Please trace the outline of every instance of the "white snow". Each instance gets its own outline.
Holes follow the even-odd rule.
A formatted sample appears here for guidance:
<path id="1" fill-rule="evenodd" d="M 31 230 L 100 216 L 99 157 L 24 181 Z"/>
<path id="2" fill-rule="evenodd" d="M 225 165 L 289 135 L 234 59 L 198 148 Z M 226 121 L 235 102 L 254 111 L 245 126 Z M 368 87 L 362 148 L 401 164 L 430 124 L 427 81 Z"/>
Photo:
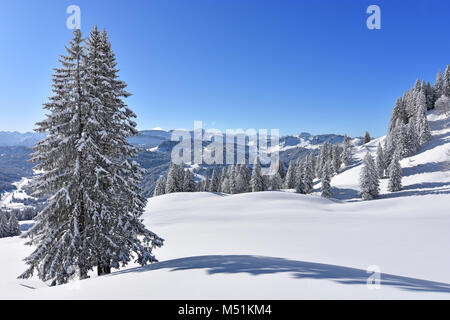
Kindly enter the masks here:
<path id="1" fill-rule="evenodd" d="M 28 298 L 35 299 L 295 299 L 399 299 L 450 299 L 449 251 L 450 247 L 450 176 L 447 168 L 450 133 L 447 119 L 430 117 L 433 140 L 413 157 L 402 160 L 404 190 L 392 194 L 386 191 L 386 179 L 381 182 L 381 199 L 362 202 L 358 195 L 359 164 L 367 149 L 375 154 L 379 138 L 354 149 L 355 163 L 332 179 L 333 192 L 341 200 L 327 200 L 314 195 L 304 195 L 288 192 L 264 192 L 229 195 L 217 193 L 177 193 L 151 198 L 143 218 L 150 229 L 167 240 L 165 245 L 154 252 L 161 262 L 145 267 L 128 268 L 103 277 L 97 277 L 56 287 L 48 287 L 38 279 L 18 280 L 14 278 L 26 268 L 21 260 L 33 249 L 23 245 L 25 240 L 16 237 L 0 239 L 0 299 Z M 378 266 L 381 271 L 381 289 L 371 289 L 365 284 L 370 274 L 366 271 L 369 266 Z"/>
<path id="2" fill-rule="evenodd" d="M 6 192 L 1 195 L 0 204 L 0 208 L 13 209 L 22 209 L 31 206 L 27 206 L 20 202 L 14 202 L 14 199 L 18 199 L 22 200 L 27 199 L 36 199 L 26 194 L 24 189 L 30 181 L 30 179 L 24 177 L 19 181 L 12 183 L 16 188 L 16 189 L 10 192 Z"/>

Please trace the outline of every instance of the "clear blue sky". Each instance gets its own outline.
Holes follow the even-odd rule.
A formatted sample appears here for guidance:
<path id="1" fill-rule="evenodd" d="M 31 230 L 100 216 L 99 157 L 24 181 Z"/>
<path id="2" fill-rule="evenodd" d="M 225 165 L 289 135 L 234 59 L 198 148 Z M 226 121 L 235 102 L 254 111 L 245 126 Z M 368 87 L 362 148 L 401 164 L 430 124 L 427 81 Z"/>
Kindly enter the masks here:
<path id="1" fill-rule="evenodd" d="M 50 94 L 52 68 L 58 66 L 57 60 L 72 35 L 66 27 L 66 7 L 74 3 L 81 7 L 82 31 L 86 35 L 94 24 L 107 29 L 119 64 L 121 78 L 128 83 L 132 96 L 127 102 L 137 115 L 138 129 L 147 129 L 159 126 L 165 129 L 178 128 L 192 129 L 194 120 L 202 120 L 206 128 L 279 128 L 282 134 L 303 132 L 320 133 L 346 133 L 353 136 L 362 135 L 366 129 L 375 136 L 385 134 L 394 100 L 411 86 L 417 77 L 433 82 L 438 69 L 450 63 L 450 0 L 424 0 L 419 1 L 311 0 L 145 0 L 45 1 L 2 0 L 0 10 L 0 25 L 2 45 L 0 52 L 0 130 L 30 131 L 43 116 L 42 104 Z M 369 30 L 366 26 L 366 9 L 372 3 L 381 7 L 381 30 Z"/>

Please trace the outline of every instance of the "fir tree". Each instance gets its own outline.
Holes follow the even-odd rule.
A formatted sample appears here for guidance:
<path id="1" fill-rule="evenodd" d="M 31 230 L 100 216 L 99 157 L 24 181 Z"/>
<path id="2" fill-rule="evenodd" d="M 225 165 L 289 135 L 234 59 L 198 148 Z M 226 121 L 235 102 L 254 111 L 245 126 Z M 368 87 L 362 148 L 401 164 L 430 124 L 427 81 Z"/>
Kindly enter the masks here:
<path id="1" fill-rule="evenodd" d="M 194 180 L 190 170 L 188 170 L 188 169 L 184 171 L 183 184 L 183 192 L 195 192 L 196 188 Z"/>
<path id="2" fill-rule="evenodd" d="M 321 196 L 327 198 L 333 197 L 332 196 L 330 181 L 331 183 L 331 160 L 328 160 L 326 164 L 324 166 L 322 172 L 321 183 L 322 187 L 321 188 Z"/>
<path id="3" fill-rule="evenodd" d="M 342 164 L 340 148 L 338 145 L 334 146 L 332 150 L 333 150 L 332 157 L 332 162 L 333 172 L 338 173 L 340 172 L 340 169 Z"/>
<path id="4" fill-rule="evenodd" d="M 164 175 L 160 175 L 160 176 L 157 181 L 156 184 L 154 192 L 154 196 L 157 196 L 165 194 L 166 184 L 166 178 Z"/>
<path id="5" fill-rule="evenodd" d="M 379 183 L 377 171 L 375 165 L 373 158 L 368 151 L 365 157 L 364 157 L 362 169 L 361 168 L 360 183 L 361 195 L 363 200 L 369 200 L 377 198 L 379 193 Z"/>
<path id="6" fill-rule="evenodd" d="M 210 187 L 210 191 L 213 192 L 219 192 L 220 188 L 220 180 L 218 175 L 216 169 L 213 169 L 213 170 Z"/>
<path id="7" fill-rule="evenodd" d="M 313 190 L 314 171 L 313 166 L 313 161 L 314 157 L 311 153 L 307 155 L 305 167 L 304 170 L 304 179 L 303 183 L 304 187 L 304 193 L 307 194 L 311 193 Z"/>
<path id="8" fill-rule="evenodd" d="M 292 159 L 289 163 L 288 171 L 287 171 L 285 179 L 285 183 L 284 187 L 287 189 L 290 189 L 295 188 L 296 183 L 295 182 L 295 168 L 296 166 L 293 160 Z"/>
<path id="9" fill-rule="evenodd" d="M 438 100 L 443 94 L 443 83 L 442 74 L 440 70 L 438 70 L 438 71 L 435 82 L 433 88 L 433 94 L 434 102 L 435 104 Z"/>
<path id="10" fill-rule="evenodd" d="M 305 193 L 304 178 L 304 165 L 303 161 L 299 158 L 296 165 L 295 170 L 295 188 L 297 193 Z"/>
<path id="11" fill-rule="evenodd" d="M 8 221 L 6 216 L 4 212 L 0 212 L 0 238 L 8 237 L 9 235 Z"/>
<path id="12" fill-rule="evenodd" d="M 252 170 L 252 173 L 250 183 L 252 192 L 256 192 L 263 191 L 265 190 L 265 186 L 263 177 L 261 171 L 261 167 L 259 157 L 256 157 Z"/>
<path id="13" fill-rule="evenodd" d="M 365 144 L 371 141 L 371 139 L 370 135 L 368 131 L 366 131 L 363 139 L 363 144 Z"/>
<path id="14" fill-rule="evenodd" d="M 415 128 L 418 136 L 418 140 L 420 145 L 424 145 L 426 143 L 430 140 L 431 140 L 431 135 L 427 119 L 426 108 L 425 106 L 423 94 L 422 94 L 418 96 L 417 107 L 417 111 L 415 119 Z"/>
<path id="15" fill-rule="evenodd" d="M 245 163 L 241 165 L 239 169 L 239 186 L 240 192 L 247 192 L 251 191 L 250 181 L 251 179 L 251 174 L 248 166 L 247 163 Z"/>
<path id="16" fill-rule="evenodd" d="M 226 193 L 229 194 L 230 192 L 230 183 L 229 178 L 225 176 L 225 177 L 222 181 L 221 188 L 220 188 L 222 193 Z"/>
<path id="17" fill-rule="evenodd" d="M 140 185 L 144 171 L 133 158 L 137 157 L 139 150 L 128 143 L 128 138 L 137 134 L 136 123 L 131 119 L 136 116 L 121 100 L 131 95 L 125 91 L 126 84 L 118 79 L 115 59 L 105 32 L 100 32 L 94 27 L 87 43 L 87 51 L 83 46 L 80 30 L 76 30 L 66 56 L 61 56 L 62 67 L 55 70 L 53 81 L 53 95 L 43 107 L 50 112 L 44 121 L 37 123 L 37 131 L 47 133 L 46 137 L 33 148 L 32 160 L 37 164 L 35 169 L 44 171 L 32 183 L 33 195 L 41 197 L 50 196 L 47 205 L 36 218 L 36 224 L 24 235 L 31 237 L 27 244 L 37 247 L 25 260 L 29 267 L 20 277 L 25 278 L 32 276 L 35 270 L 43 281 L 52 280 L 52 284 L 66 283 L 77 271 L 80 278 L 86 278 L 88 270 L 96 266 L 98 274 L 109 273 L 110 269 L 127 265 L 134 255 L 142 265 L 156 260 L 152 254 L 153 247 L 162 245 L 163 240 L 146 228 L 139 217 L 143 214 L 146 201 L 141 195 Z"/>
<path id="18" fill-rule="evenodd" d="M 280 190 L 283 186 L 283 182 L 281 177 L 280 176 L 279 172 L 277 172 L 271 176 L 271 190 Z"/>
<path id="19" fill-rule="evenodd" d="M 182 175 L 181 176 L 181 171 L 178 165 L 172 162 L 170 165 L 169 170 L 167 176 L 165 192 L 166 194 L 171 193 L 177 192 L 181 192 L 183 189 L 184 174 Z"/>
<path id="20" fill-rule="evenodd" d="M 346 134 L 344 137 L 343 150 L 341 157 L 341 159 L 345 166 L 346 166 L 350 165 L 351 161 L 352 144 L 351 143 L 350 139 L 349 139 Z"/>
<path id="21" fill-rule="evenodd" d="M 402 171 L 399 160 L 400 160 L 399 153 L 395 152 L 391 162 L 388 168 L 389 179 L 388 186 L 388 190 L 392 192 L 395 192 L 401 190 L 402 186 Z"/>
<path id="22" fill-rule="evenodd" d="M 376 161 L 376 166 L 379 179 L 384 177 L 384 172 L 386 167 L 385 160 L 384 156 L 383 149 L 380 143 L 379 143 L 377 148 Z"/>
<path id="23" fill-rule="evenodd" d="M 21 231 L 20 226 L 15 214 L 12 212 L 11 212 L 7 227 L 8 227 L 8 236 L 17 236 L 21 234 Z"/>
<path id="24" fill-rule="evenodd" d="M 442 94 L 443 94 L 450 98 L 450 67 L 448 64 L 447 66 L 444 73 L 443 82 Z"/>

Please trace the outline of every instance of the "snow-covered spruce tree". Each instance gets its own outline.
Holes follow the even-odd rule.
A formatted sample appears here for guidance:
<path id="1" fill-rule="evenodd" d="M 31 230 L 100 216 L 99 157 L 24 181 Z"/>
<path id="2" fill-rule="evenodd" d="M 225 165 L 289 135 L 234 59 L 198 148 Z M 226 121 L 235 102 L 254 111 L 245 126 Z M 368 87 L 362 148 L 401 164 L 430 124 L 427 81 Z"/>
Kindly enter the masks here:
<path id="1" fill-rule="evenodd" d="M 426 143 L 430 140 L 431 140 L 431 135 L 428 123 L 426 111 L 425 98 L 423 94 L 422 93 L 417 96 L 417 111 L 414 121 L 415 119 L 415 128 L 418 136 L 418 140 L 420 145 L 424 145 Z"/>
<path id="2" fill-rule="evenodd" d="M 204 181 L 203 182 L 201 191 L 206 192 L 210 191 L 210 181 L 208 176 L 208 172 L 206 172 Z"/>
<path id="3" fill-rule="evenodd" d="M 157 196 L 165 194 L 166 184 L 166 178 L 164 175 L 160 175 L 160 176 L 157 181 L 156 184 L 154 192 L 154 196 Z"/>
<path id="4" fill-rule="evenodd" d="M 343 150 L 341 155 L 341 159 L 345 166 L 346 166 L 350 165 L 351 161 L 352 144 L 349 138 L 345 134 L 344 139 L 343 146 Z"/>
<path id="5" fill-rule="evenodd" d="M 443 81 L 442 74 L 440 70 L 438 70 L 438 71 L 435 82 L 433 88 L 433 95 L 434 103 L 442 96 L 443 92 Z"/>
<path id="6" fill-rule="evenodd" d="M 332 197 L 331 184 L 330 185 L 331 179 L 331 160 L 329 159 L 323 167 L 322 171 L 321 184 L 322 185 L 321 190 L 321 196 L 327 198 L 328 198 Z"/>
<path id="7" fill-rule="evenodd" d="M 289 163 L 289 166 L 286 175 L 284 183 L 284 188 L 289 189 L 295 188 L 295 168 L 296 166 L 294 161 L 292 159 Z"/>
<path id="8" fill-rule="evenodd" d="M 9 218 L 7 227 L 8 231 L 8 236 L 17 236 L 21 234 L 21 231 L 19 223 L 14 212 L 11 212 L 10 214 L 10 218 Z"/>
<path id="9" fill-rule="evenodd" d="M 0 238 L 8 237 L 9 235 L 8 220 L 5 213 L 3 212 L 1 212 L 0 215 Z"/>
<path id="10" fill-rule="evenodd" d="M 253 165 L 251 178 L 250 183 L 252 192 L 257 192 L 266 190 L 265 189 L 265 185 L 263 177 L 261 171 L 261 166 L 260 162 L 259 157 L 256 157 Z"/>
<path id="11" fill-rule="evenodd" d="M 368 151 L 364 158 L 360 176 L 360 183 L 361 195 L 363 200 L 369 200 L 377 198 L 379 193 L 379 181 L 377 172 L 374 160 L 370 153 Z"/>
<path id="12" fill-rule="evenodd" d="M 442 93 L 443 94 L 450 98 L 450 67 L 448 64 L 444 72 L 443 82 L 443 86 Z"/>
<path id="13" fill-rule="evenodd" d="M 217 173 L 216 169 L 213 169 L 211 181 L 210 186 L 210 191 L 213 192 L 219 192 L 220 188 L 220 179 Z"/>
<path id="14" fill-rule="evenodd" d="M 402 186 L 402 171 L 400 163 L 400 157 L 398 152 L 395 152 L 391 162 L 388 168 L 388 173 L 389 177 L 388 188 L 389 191 L 394 192 L 401 190 Z"/>
<path id="15" fill-rule="evenodd" d="M 371 141 L 371 139 L 370 135 L 368 131 L 366 131 L 364 136 L 363 141 L 362 143 L 365 144 Z"/>
<path id="16" fill-rule="evenodd" d="M 230 192 L 230 194 L 236 194 L 240 192 L 238 186 L 237 178 L 239 173 L 239 167 L 234 165 L 231 165 L 230 167 L 229 174 Z"/>
<path id="17" fill-rule="evenodd" d="M 53 95 L 44 107 L 49 113 L 44 121 L 37 123 L 37 131 L 47 133 L 47 137 L 35 145 L 31 160 L 37 163 L 35 169 L 44 171 L 32 183 L 33 195 L 41 197 L 50 196 L 47 206 L 37 215 L 35 225 L 24 235 L 32 238 L 26 243 L 37 247 L 25 260 L 29 267 L 19 278 L 30 278 L 35 271 L 43 281 L 51 280 L 53 284 L 66 283 L 77 271 L 80 279 L 87 278 L 87 272 L 97 266 L 98 274 L 109 273 L 111 268 L 118 268 L 129 263 L 134 256 L 139 264 L 156 261 L 152 253 L 152 248 L 163 245 L 163 240 L 147 229 L 139 217 L 143 212 L 146 203 L 139 186 L 144 172 L 133 159 L 138 155 L 138 149 L 129 144 L 127 139 L 137 133 L 136 124 L 132 119 L 136 116 L 124 103 L 122 99 L 130 95 L 125 90 L 126 84 L 118 79 L 115 59 L 105 32 L 99 33 L 96 27 L 91 32 L 86 51 L 82 44 L 81 32 L 76 29 L 66 56 L 61 56 L 61 68 L 56 69 L 53 79 Z"/>
<path id="18" fill-rule="evenodd" d="M 299 158 L 297 161 L 295 169 L 295 188 L 297 193 L 300 193 L 304 194 L 305 193 L 304 178 L 304 162 Z"/>
<path id="19" fill-rule="evenodd" d="M 195 192 L 196 190 L 195 182 L 191 173 L 188 169 L 184 171 L 183 186 L 183 192 Z"/>
<path id="20" fill-rule="evenodd" d="M 271 190 L 278 190 L 282 189 L 283 185 L 283 182 L 281 177 L 280 176 L 279 172 L 275 172 L 270 178 L 270 182 Z"/>
<path id="21" fill-rule="evenodd" d="M 181 192 L 183 189 L 184 175 L 182 169 L 176 164 L 172 162 L 170 165 L 167 176 L 165 192 L 167 195 L 168 193 Z"/>
<path id="22" fill-rule="evenodd" d="M 220 189 L 221 191 L 219 192 L 230 194 L 230 179 L 227 177 L 225 177 L 222 181 Z"/>
<path id="23" fill-rule="evenodd" d="M 307 194 L 311 193 L 313 190 L 314 171 L 313 166 L 313 161 L 314 157 L 311 153 L 307 155 L 304 171 L 304 178 L 303 182 L 304 188 L 304 193 Z"/>
<path id="24" fill-rule="evenodd" d="M 384 172 L 386 168 L 386 165 L 384 156 L 383 149 L 380 143 L 379 143 L 377 148 L 376 161 L 376 166 L 379 179 L 384 177 Z"/>
<path id="25" fill-rule="evenodd" d="M 285 178 L 286 174 L 285 170 L 284 163 L 281 159 L 278 159 L 275 164 L 274 164 L 277 171 L 279 175 L 282 180 Z"/>
<path id="26" fill-rule="evenodd" d="M 240 166 L 239 173 L 240 180 L 239 183 L 241 192 L 250 192 L 251 190 L 250 182 L 251 178 L 251 174 L 248 166 L 247 163 L 245 163 Z"/>
<path id="27" fill-rule="evenodd" d="M 341 147 L 337 145 L 334 145 L 332 149 L 332 162 L 333 172 L 338 173 L 340 172 L 341 164 L 342 166 L 341 153 Z"/>
<path id="28" fill-rule="evenodd" d="M 227 193 L 229 192 L 224 192 L 222 189 L 223 181 L 224 183 L 225 178 L 228 178 L 228 171 L 226 167 L 223 167 L 221 171 L 221 173 L 219 179 L 220 182 L 219 187 L 219 192 L 222 192 Z"/>

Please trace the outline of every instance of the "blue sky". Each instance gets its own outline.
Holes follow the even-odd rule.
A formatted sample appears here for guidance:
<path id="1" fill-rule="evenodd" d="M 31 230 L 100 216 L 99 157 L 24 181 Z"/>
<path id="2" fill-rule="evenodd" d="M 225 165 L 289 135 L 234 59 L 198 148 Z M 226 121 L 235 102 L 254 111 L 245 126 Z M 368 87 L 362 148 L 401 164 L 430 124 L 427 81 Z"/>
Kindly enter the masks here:
<path id="1" fill-rule="evenodd" d="M 194 120 L 202 120 L 205 128 L 256 128 L 279 128 L 282 134 L 305 132 L 318 133 L 346 133 L 352 136 L 362 135 L 366 129 L 374 136 L 384 135 L 395 99 L 411 86 L 417 77 L 433 82 L 438 68 L 443 69 L 450 61 L 449 23 L 450 2 L 446 0 L 399 1 L 329 0 L 198 0 L 48 1 L 3 1 L 0 10 L 0 26 L 2 42 L 0 53 L 0 130 L 30 131 L 43 116 L 42 104 L 50 94 L 52 68 L 59 66 L 57 60 L 72 35 L 66 27 L 66 8 L 73 3 L 81 7 L 82 32 L 86 35 L 94 24 L 107 29 L 119 64 L 121 79 L 129 84 L 128 90 L 134 95 L 126 101 L 136 113 L 139 130 L 160 126 L 165 129 L 178 128 L 192 129 Z M 381 7 L 381 30 L 369 30 L 366 26 L 366 9 L 371 3 Z"/>

